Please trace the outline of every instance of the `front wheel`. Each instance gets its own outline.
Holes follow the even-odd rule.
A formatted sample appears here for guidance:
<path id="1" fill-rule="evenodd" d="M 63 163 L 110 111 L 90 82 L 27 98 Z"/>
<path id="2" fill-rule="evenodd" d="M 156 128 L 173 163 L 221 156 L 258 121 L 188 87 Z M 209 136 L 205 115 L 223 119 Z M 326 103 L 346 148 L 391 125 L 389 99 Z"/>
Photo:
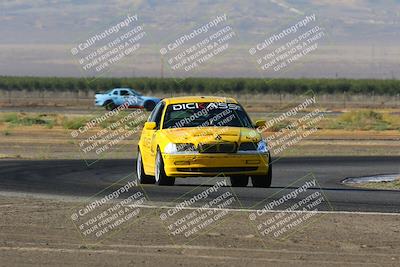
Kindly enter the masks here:
<path id="1" fill-rule="evenodd" d="M 165 172 L 164 165 L 164 164 L 160 150 L 157 151 L 155 166 L 155 180 L 158 185 L 163 185 L 170 186 L 174 185 L 175 181 L 175 178 L 173 177 L 168 177 Z"/>
<path id="2" fill-rule="evenodd" d="M 253 187 L 268 188 L 271 186 L 272 180 L 272 169 L 271 158 L 269 154 L 268 159 L 268 165 L 269 163 L 267 174 L 265 175 L 253 175 L 251 178 L 253 186 Z"/>
<path id="3" fill-rule="evenodd" d="M 144 171 L 143 164 L 143 162 L 140 150 L 138 149 L 137 161 L 136 165 L 137 175 L 138 179 L 141 184 L 155 184 L 155 178 L 154 176 L 146 175 Z"/>

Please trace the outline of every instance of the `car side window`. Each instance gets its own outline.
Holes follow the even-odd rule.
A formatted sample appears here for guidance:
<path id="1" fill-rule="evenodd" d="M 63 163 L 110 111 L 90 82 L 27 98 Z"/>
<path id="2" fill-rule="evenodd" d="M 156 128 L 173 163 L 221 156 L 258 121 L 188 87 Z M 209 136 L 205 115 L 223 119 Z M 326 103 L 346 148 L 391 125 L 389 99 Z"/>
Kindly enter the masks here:
<path id="1" fill-rule="evenodd" d="M 165 105 L 163 101 L 160 101 L 153 110 L 149 117 L 148 122 L 156 122 L 157 126 L 157 129 L 159 129 L 159 125 L 160 126 L 163 109 Z"/>
<path id="2" fill-rule="evenodd" d="M 118 95 L 118 91 L 117 90 L 113 92 L 114 95 Z"/>
<path id="3" fill-rule="evenodd" d="M 121 90 L 120 93 L 121 96 L 125 96 L 130 95 L 129 91 L 125 90 Z"/>
<path id="4" fill-rule="evenodd" d="M 164 107 L 165 106 L 163 102 L 162 103 L 157 111 L 155 115 L 155 121 L 157 125 L 157 129 L 160 129 L 161 119 Z"/>

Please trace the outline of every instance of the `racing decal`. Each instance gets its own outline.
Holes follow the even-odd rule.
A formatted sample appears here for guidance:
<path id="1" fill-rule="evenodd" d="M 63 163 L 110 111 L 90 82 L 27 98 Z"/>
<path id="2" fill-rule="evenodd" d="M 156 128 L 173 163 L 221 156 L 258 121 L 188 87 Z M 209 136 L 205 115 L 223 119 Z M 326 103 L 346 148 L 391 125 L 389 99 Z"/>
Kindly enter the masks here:
<path id="1" fill-rule="evenodd" d="M 241 110 L 241 108 L 238 104 L 232 103 L 216 102 L 213 102 L 209 103 L 190 103 L 176 104 L 172 105 L 173 110 L 176 111 L 190 109 L 226 109 L 237 110 Z"/>

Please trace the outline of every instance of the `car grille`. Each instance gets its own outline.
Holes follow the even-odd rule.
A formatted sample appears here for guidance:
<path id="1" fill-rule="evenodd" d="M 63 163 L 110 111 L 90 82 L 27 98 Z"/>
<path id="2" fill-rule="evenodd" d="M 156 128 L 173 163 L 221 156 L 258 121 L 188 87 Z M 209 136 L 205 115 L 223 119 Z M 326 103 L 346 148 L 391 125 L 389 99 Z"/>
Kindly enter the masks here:
<path id="1" fill-rule="evenodd" d="M 237 144 L 235 143 L 216 143 L 214 144 L 199 144 L 198 147 L 198 151 L 201 153 L 236 153 L 237 149 Z"/>
<path id="2" fill-rule="evenodd" d="M 201 167 L 199 168 L 177 168 L 177 171 L 182 172 L 196 172 L 211 173 L 230 172 L 236 172 L 255 171 L 259 168 L 257 167 Z"/>
<path id="3" fill-rule="evenodd" d="M 257 150 L 258 145 L 257 143 L 249 142 L 244 142 L 242 143 L 241 143 L 238 150 L 241 151 L 252 151 Z"/>

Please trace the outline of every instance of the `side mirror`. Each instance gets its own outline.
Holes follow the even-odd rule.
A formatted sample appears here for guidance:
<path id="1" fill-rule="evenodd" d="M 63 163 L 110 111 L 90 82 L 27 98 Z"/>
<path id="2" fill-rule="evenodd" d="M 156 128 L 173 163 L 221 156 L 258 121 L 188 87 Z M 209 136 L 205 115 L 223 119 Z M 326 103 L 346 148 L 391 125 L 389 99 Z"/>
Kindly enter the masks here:
<path id="1" fill-rule="evenodd" d="M 265 120 L 257 120 L 255 123 L 255 127 L 258 128 L 263 126 L 267 123 L 266 122 Z"/>
<path id="2" fill-rule="evenodd" d="M 153 130 L 157 127 L 156 122 L 145 122 L 144 128 L 147 130 Z"/>

